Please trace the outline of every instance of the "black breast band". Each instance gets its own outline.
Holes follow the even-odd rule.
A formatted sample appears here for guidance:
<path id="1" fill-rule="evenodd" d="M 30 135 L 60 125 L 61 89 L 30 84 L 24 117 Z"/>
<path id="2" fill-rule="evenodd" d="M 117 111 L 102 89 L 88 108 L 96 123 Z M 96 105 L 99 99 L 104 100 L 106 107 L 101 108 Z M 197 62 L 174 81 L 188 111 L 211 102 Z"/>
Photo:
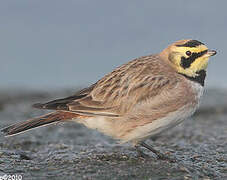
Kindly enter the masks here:
<path id="1" fill-rule="evenodd" d="M 204 86 L 204 83 L 206 75 L 206 71 L 204 70 L 202 70 L 198 72 L 195 74 L 199 74 L 197 76 L 193 77 L 188 76 L 184 74 L 180 73 L 179 74 L 183 75 L 185 77 L 190 80 L 198 83 L 203 86 Z"/>

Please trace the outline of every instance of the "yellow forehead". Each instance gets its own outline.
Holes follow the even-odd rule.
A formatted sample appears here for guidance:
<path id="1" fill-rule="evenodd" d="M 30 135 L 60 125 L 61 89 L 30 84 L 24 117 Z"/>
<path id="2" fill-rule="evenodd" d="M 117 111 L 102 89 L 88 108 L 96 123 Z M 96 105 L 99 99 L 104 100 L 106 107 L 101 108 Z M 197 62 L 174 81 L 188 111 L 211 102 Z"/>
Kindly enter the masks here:
<path id="1" fill-rule="evenodd" d="M 201 45 L 194 47 L 182 47 L 174 46 L 173 51 L 184 52 L 189 51 L 197 53 L 204 51 L 208 49 L 205 45 L 201 44 L 203 45 Z"/>

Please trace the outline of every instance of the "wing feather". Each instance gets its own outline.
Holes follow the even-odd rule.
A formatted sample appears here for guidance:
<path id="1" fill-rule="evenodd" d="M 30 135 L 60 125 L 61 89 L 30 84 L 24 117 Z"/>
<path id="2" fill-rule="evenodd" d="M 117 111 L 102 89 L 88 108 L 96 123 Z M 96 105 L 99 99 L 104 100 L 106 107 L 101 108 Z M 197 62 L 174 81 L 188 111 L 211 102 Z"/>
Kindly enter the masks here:
<path id="1" fill-rule="evenodd" d="M 159 95 L 162 91 L 168 87 L 171 88 L 176 82 L 176 78 L 171 76 L 175 73 L 166 74 L 167 71 L 172 72 L 168 65 L 164 64 L 157 55 L 152 55 L 150 56 L 143 57 L 134 60 L 117 68 L 112 72 L 108 74 L 96 83 L 91 86 L 87 88 L 83 89 L 74 95 L 66 98 L 62 99 L 55 100 L 47 103 L 41 104 L 35 104 L 34 107 L 46 109 L 62 110 L 75 112 L 79 114 L 99 116 L 119 117 L 128 112 L 132 109 L 132 107 L 148 98 L 151 98 Z"/>

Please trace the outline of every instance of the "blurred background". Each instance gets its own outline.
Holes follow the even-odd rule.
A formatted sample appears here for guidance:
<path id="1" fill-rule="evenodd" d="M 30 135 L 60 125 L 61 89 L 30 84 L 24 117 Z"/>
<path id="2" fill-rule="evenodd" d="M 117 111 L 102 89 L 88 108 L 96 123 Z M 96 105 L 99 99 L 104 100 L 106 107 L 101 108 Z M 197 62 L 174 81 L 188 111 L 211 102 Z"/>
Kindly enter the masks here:
<path id="1" fill-rule="evenodd" d="M 9 0 L 0 2 L 0 88 L 28 88 L 37 89 L 74 88 L 80 86 L 85 86 L 94 83 L 104 75 L 112 70 L 116 67 L 132 59 L 141 56 L 159 52 L 168 45 L 177 40 L 189 38 L 197 39 L 205 43 L 209 48 L 217 50 L 218 54 L 215 57 L 211 58 L 207 82 L 208 87 L 227 87 L 226 79 L 227 73 L 226 68 L 227 64 L 225 53 L 227 50 L 226 39 L 227 25 L 226 21 L 227 17 L 226 9 L 227 1 L 215 1 L 209 0 L 191 1 L 173 0 L 169 1 L 159 0 L 161 1 L 137 0 L 112 1 L 100 0 L 95 1 L 87 0 L 70 0 L 66 1 L 58 0 L 33 1 L 29 0 L 24 0 L 16 1 Z"/>
<path id="2" fill-rule="evenodd" d="M 119 145 L 113 140 L 95 131 L 89 130 L 76 123 L 67 123 L 56 126 L 48 126 L 36 129 L 17 136 L 5 138 L 0 134 L 0 178 L 5 174 L 20 174 L 26 179 L 67 179 L 147 179 L 151 177 L 155 179 L 226 179 L 227 115 L 227 84 L 226 80 L 227 52 L 226 36 L 227 30 L 227 0 L 211 0 L 156 0 L 66 0 L 6 0 L 0 2 L 0 129 L 16 122 L 20 122 L 46 113 L 46 111 L 31 108 L 31 104 L 39 102 L 45 102 L 70 95 L 79 88 L 92 84 L 120 65 L 140 56 L 158 53 L 170 44 L 177 40 L 191 38 L 204 42 L 211 49 L 217 50 L 218 54 L 210 59 L 210 63 L 208 68 L 207 89 L 200 107 L 192 119 L 169 131 L 164 133 L 159 138 L 147 143 L 171 156 L 179 159 L 185 166 L 178 163 L 168 163 L 164 161 L 157 161 L 150 152 L 151 160 L 141 160 L 136 157 L 135 149 L 127 145 Z"/>

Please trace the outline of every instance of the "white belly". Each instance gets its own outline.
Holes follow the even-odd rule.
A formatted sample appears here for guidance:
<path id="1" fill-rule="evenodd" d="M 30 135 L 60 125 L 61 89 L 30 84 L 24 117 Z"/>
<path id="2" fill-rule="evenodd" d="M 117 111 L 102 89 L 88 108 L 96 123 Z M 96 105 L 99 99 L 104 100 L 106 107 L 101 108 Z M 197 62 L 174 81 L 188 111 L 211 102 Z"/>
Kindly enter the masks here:
<path id="1" fill-rule="evenodd" d="M 196 99 L 198 100 L 198 104 L 193 105 L 191 104 L 186 105 L 177 111 L 170 113 L 165 117 L 158 119 L 147 124 L 146 125 L 135 128 L 132 132 L 127 135 L 122 142 L 135 141 L 141 141 L 151 136 L 157 135 L 158 134 L 170 128 L 174 127 L 180 123 L 187 118 L 194 114 L 194 113 L 198 107 L 200 100 L 201 95 L 202 97 L 203 91 L 203 87 L 199 84 L 194 82 L 190 82 L 192 83 L 192 88 L 193 88 L 196 95 L 197 95 Z"/>
<path id="2" fill-rule="evenodd" d="M 188 109 L 189 108 L 185 107 L 175 112 L 173 112 L 167 115 L 167 117 L 161 118 L 154 121 L 150 123 L 143 126 L 138 127 L 129 134 L 124 138 L 123 142 L 134 141 L 141 141 L 151 136 L 157 135 L 158 134 L 164 131 L 177 125 L 183 121 L 185 119 L 189 117 L 195 112 L 196 108 L 197 107 Z"/>

